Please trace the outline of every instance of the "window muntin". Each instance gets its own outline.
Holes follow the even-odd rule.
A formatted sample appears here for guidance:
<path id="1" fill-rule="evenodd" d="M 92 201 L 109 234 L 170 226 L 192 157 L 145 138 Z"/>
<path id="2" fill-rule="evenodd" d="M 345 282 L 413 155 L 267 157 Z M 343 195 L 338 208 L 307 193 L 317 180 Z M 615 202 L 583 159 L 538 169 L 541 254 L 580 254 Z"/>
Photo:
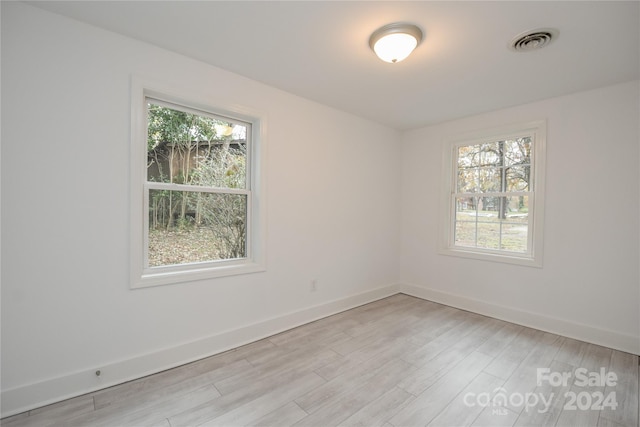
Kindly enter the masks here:
<path id="1" fill-rule="evenodd" d="M 446 191 L 445 212 L 441 253 L 476 258 L 498 260 L 528 265 L 541 266 L 542 230 L 542 196 L 544 178 L 541 173 L 544 160 L 545 140 L 543 121 L 507 130 L 474 135 L 459 139 L 448 146 L 445 163 L 452 166 L 445 171 L 450 185 Z"/>

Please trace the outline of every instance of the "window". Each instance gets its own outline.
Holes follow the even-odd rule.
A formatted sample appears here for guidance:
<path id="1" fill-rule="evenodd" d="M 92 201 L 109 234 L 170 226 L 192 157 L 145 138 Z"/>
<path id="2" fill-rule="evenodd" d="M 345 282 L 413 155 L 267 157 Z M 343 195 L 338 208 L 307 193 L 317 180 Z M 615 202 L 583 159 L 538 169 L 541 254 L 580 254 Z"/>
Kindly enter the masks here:
<path id="1" fill-rule="evenodd" d="M 507 129 L 480 133 L 460 138 L 447 144 L 445 150 L 445 173 L 446 193 L 443 197 L 442 237 L 440 250 L 443 254 L 537 266 L 542 265 L 542 237 L 545 141 L 545 122 L 537 122 Z"/>
<path id="2" fill-rule="evenodd" d="M 241 113 L 221 110 L 196 101 L 188 101 L 134 84 L 132 151 L 132 288 L 167 284 L 264 270 L 263 216 L 259 214 L 260 190 L 258 171 L 261 120 Z"/>

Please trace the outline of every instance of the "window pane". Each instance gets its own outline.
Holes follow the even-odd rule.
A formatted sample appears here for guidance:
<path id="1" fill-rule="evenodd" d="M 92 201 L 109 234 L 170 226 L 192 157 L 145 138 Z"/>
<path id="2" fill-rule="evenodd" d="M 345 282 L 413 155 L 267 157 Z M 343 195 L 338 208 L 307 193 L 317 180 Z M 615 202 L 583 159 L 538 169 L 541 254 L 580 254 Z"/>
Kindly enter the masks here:
<path id="1" fill-rule="evenodd" d="M 458 167 L 461 168 L 475 167 L 479 165 L 479 146 L 475 145 L 466 146 L 458 147 Z"/>
<path id="2" fill-rule="evenodd" d="M 477 214 L 476 207 L 478 203 L 476 197 L 456 198 L 456 219 L 454 240 L 456 245 L 460 246 L 475 247 L 476 245 L 476 228 Z"/>
<path id="3" fill-rule="evenodd" d="M 514 166 L 507 168 L 506 173 L 506 182 L 507 186 L 506 191 L 529 191 L 530 170 L 530 166 Z"/>
<path id="4" fill-rule="evenodd" d="M 459 246 L 474 247 L 476 246 L 475 240 L 476 238 L 476 226 L 475 222 L 457 221 L 455 229 L 455 244 Z"/>
<path id="5" fill-rule="evenodd" d="M 461 193 L 472 193 L 478 191 L 478 169 L 474 168 L 469 169 L 460 169 L 458 172 L 458 176 L 457 191 Z"/>
<path id="6" fill-rule="evenodd" d="M 218 119 L 202 114 L 189 113 L 148 102 L 147 180 L 153 182 L 168 182 L 181 184 L 230 188 L 246 188 L 246 144 L 247 126 Z"/>
<path id="7" fill-rule="evenodd" d="M 498 222 L 479 222 L 477 229 L 477 247 L 481 248 L 490 249 L 500 249 L 500 234 L 501 224 Z"/>
<path id="8" fill-rule="evenodd" d="M 246 258 L 247 195 L 231 194 L 150 190 L 149 201 L 149 240 L 148 255 L 150 267 L 229 259 Z"/>
<path id="9" fill-rule="evenodd" d="M 501 197 L 478 197 L 478 216 L 482 218 L 482 220 L 487 221 L 497 221 L 501 206 Z"/>
<path id="10" fill-rule="evenodd" d="M 490 167 L 488 168 L 483 168 L 479 170 L 480 192 L 498 192 L 502 191 L 502 175 L 503 168 Z"/>
<path id="11" fill-rule="evenodd" d="M 531 137 L 524 137 L 522 138 L 518 138 L 514 140 L 505 141 L 504 145 L 505 153 L 505 165 L 509 166 L 514 165 L 531 164 Z"/>
<path id="12" fill-rule="evenodd" d="M 528 224 L 517 224 L 503 223 L 502 228 L 502 249 L 508 251 L 517 252 L 521 252 L 523 253 L 527 251 L 527 246 Z"/>
<path id="13" fill-rule="evenodd" d="M 505 197 L 503 198 L 506 202 L 505 220 L 509 222 L 522 223 L 528 223 L 529 201 L 529 196 L 513 196 L 511 197 Z"/>
<path id="14" fill-rule="evenodd" d="M 475 221 L 475 219 L 477 214 L 476 210 L 477 202 L 477 198 L 473 197 L 457 197 L 456 200 L 456 220 L 470 220 Z"/>
<path id="15" fill-rule="evenodd" d="M 480 154 L 480 166 L 498 166 L 502 164 L 502 160 L 500 154 L 501 153 L 498 142 L 491 143 L 479 144 Z"/>

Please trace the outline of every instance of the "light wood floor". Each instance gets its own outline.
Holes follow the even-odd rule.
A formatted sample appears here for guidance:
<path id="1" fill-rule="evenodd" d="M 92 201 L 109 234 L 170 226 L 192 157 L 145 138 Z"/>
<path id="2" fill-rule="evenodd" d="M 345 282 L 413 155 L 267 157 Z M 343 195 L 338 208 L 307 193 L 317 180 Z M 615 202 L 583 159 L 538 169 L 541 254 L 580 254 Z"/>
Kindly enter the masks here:
<path id="1" fill-rule="evenodd" d="M 124 384 L 2 420 L 2 426 L 164 426 L 336 426 L 594 426 L 609 427 L 638 425 L 638 356 L 485 317 L 404 295 L 394 296 L 332 316 L 213 357 Z M 616 385 L 581 386 L 573 381 L 581 378 L 577 368 L 584 368 L 584 372 L 611 372 L 617 375 Z M 548 368 L 550 374 L 570 373 L 572 379 L 553 388 L 548 381 L 537 382 L 537 368 Z M 601 411 L 590 408 L 612 392 L 618 404 L 614 411 L 608 404 Z M 521 402 L 526 395 L 532 404 L 538 398 L 547 402 L 528 409 Z"/>

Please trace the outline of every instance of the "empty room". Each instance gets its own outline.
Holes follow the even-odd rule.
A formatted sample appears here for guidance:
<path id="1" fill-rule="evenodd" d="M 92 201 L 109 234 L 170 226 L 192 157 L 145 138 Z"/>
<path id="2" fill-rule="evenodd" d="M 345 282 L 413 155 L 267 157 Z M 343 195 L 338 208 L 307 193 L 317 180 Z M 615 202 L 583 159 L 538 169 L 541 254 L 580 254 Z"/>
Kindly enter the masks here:
<path id="1" fill-rule="evenodd" d="M 639 426 L 640 282 L 640 3 L 636 1 L 410 1 L 5 1 L 1 1 L 1 426 L 502 426 Z"/>

